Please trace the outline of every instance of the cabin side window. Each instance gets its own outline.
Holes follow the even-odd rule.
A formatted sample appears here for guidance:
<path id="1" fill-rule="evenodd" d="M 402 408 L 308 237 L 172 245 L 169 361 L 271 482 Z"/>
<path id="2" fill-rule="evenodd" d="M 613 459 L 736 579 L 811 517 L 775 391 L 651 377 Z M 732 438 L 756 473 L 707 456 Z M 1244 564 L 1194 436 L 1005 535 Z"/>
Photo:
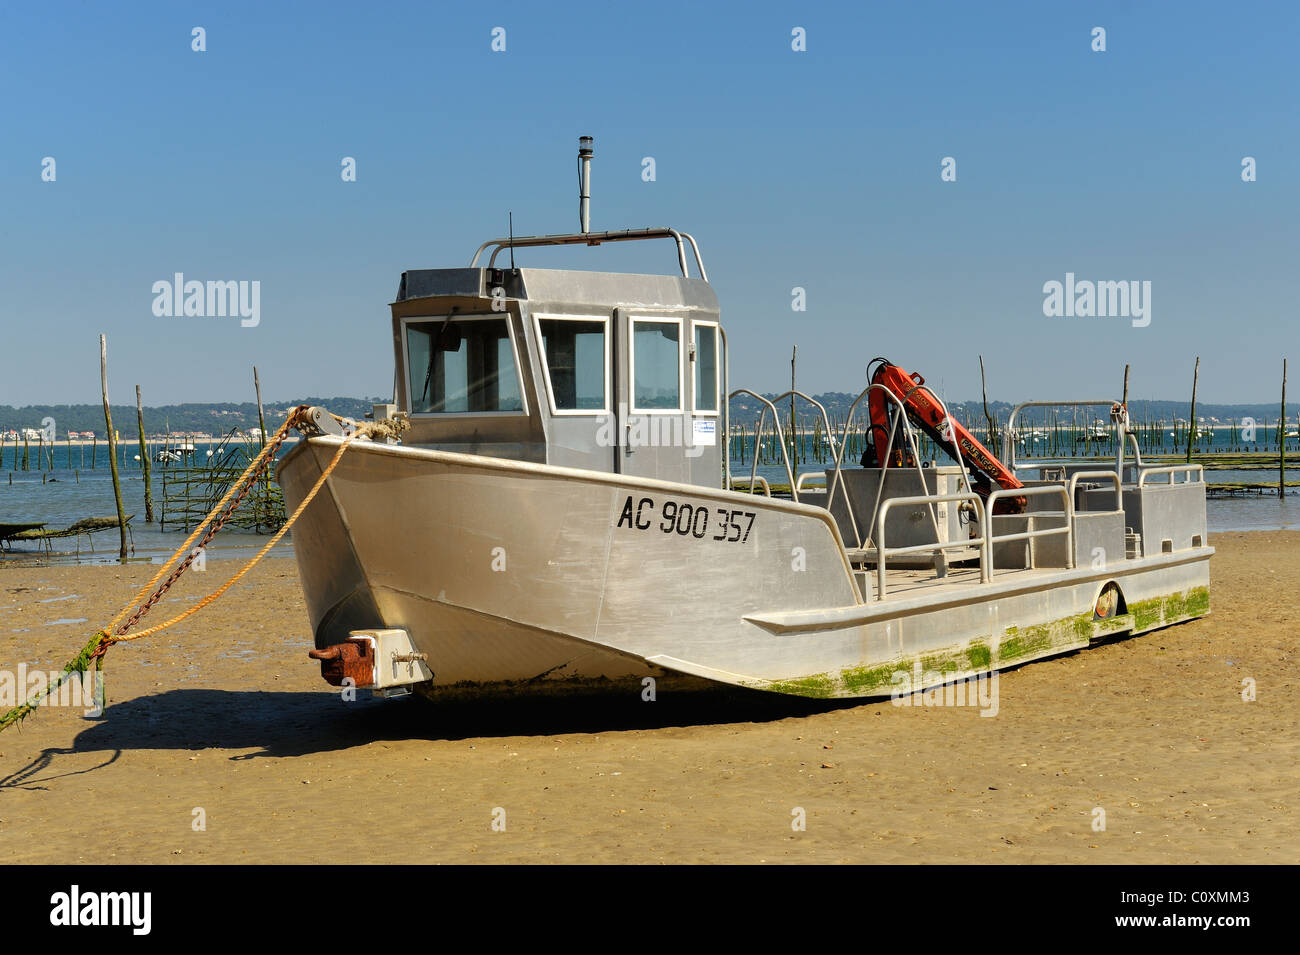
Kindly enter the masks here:
<path id="1" fill-rule="evenodd" d="M 603 413 L 608 411 L 608 372 L 607 319 L 571 316 L 560 317 L 537 316 L 537 328 L 553 411 L 558 414 L 573 413 Z"/>
<path id="2" fill-rule="evenodd" d="M 697 323 L 693 325 L 695 350 L 694 371 L 694 408 L 695 412 L 717 413 L 720 384 L 718 337 L 717 324 Z"/>
<path id="3" fill-rule="evenodd" d="M 412 413 L 476 414 L 500 412 L 519 413 L 525 411 L 512 337 L 507 318 L 500 316 L 457 316 L 407 323 L 406 328 L 410 406 Z"/>
<path id="4" fill-rule="evenodd" d="M 682 411 L 681 344 L 682 326 L 679 320 L 658 320 L 634 319 L 632 323 L 633 411 Z"/>

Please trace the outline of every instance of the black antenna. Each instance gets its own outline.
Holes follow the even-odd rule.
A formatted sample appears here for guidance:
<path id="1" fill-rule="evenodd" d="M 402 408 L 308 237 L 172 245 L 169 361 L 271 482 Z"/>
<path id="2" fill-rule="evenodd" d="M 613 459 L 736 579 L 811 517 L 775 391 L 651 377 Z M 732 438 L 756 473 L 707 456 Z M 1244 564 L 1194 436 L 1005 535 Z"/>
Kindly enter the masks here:
<path id="1" fill-rule="evenodd" d="M 508 212 L 509 220 L 509 230 L 511 271 L 514 272 L 516 270 L 513 256 L 513 234 L 512 211 Z"/>

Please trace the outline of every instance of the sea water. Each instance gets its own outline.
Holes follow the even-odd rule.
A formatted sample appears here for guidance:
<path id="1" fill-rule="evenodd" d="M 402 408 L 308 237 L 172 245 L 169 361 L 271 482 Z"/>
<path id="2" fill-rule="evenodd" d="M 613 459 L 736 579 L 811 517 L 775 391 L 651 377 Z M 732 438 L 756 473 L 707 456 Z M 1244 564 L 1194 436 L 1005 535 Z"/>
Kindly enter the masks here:
<path id="1" fill-rule="evenodd" d="M 59 444 L 54 447 L 54 469 L 40 471 L 34 442 L 30 447 L 29 470 L 21 471 L 23 454 L 21 443 L 15 460 L 13 443 L 6 442 L 0 467 L 0 523 L 45 523 L 50 531 L 65 528 L 88 517 L 117 517 L 106 442 L 95 447 Z M 176 522 L 176 511 L 171 512 L 164 531 L 158 519 L 163 516 L 162 479 L 165 465 L 152 463 L 151 482 L 155 520 L 151 525 L 145 521 L 144 481 L 136 443 L 122 442 L 118 447 L 119 475 L 124 512 L 131 519 L 128 538 L 129 556 L 144 560 L 162 560 L 171 555 L 186 539 L 185 525 Z M 93 534 L 52 540 L 48 552 L 43 541 L 6 542 L 0 561 L 53 560 L 57 562 L 93 562 L 117 559 L 121 536 L 116 526 Z M 223 530 L 208 548 L 216 556 L 251 557 L 265 543 L 267 535 L 231 527 Z M 222 454 L 218 442 L 195 442 L 194 462 L 206 462 L 208 449 Z M 272 553 L 277 556 L 292 555 L 288 535 Z M 151 455 L 159 449 L 151 443 Z"/>

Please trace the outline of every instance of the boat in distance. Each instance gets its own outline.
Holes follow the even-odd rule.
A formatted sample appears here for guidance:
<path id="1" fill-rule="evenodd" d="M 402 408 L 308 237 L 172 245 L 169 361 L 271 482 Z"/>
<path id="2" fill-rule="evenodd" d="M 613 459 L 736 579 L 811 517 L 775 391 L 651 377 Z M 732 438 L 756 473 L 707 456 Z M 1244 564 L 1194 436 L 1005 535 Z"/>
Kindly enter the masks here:
<path id="1" fill-rule="evenodd" d="M 777 496 L 753 470 L 744 480 L 731 475 L 729 400 L 743 392 L 764 407 L 757 431 L 786 448 L 774 400 L 729 385 L 727 334 L 694 237 L 670 228 L 591 232 L 588 223 L 590 140 L 583 140 L 579 233 L 500 238 L 482 244 L 466 268 L 406 270 L 390 310 L 396 396 L 373 415 L 405 427 L 400 439 L 353 440 L 294 527 L 295 549 L 321 671 L 332 684 L 368 687 L 382 695 L 600 688 L 671 677 L 812 697 L 872 698 L 892 695 L 905 673 L 912 692 L 1196 618 L 1210 612 L 1204 476 L 1197 465 L 1154 467 L 1143 464 L 1122 403 L 1107 399 L 1025 402 L 1007 422 L 1004 464 L 956 423 L 920 377 L 882 360 L 837 433 L 815 399 L 792 393 L 817 413 L 836 450 L 833 466 L 797 475 L 784 460 L 789 496 Z M 1116 451 L 1113 464 L 1044 465 L 1023 481 L 1014 458 L 1017 415 L 1033 405 L 1108 407 Z M 680 276 L 513 267 L 516 249 L 656 240 L 674 244 Z M 321 426 L 287 454 L 277 470 L 289 510 L 297 509 L 348 439 L 320 413 Z M 843 460 L 853 428 L 867 428 L 871 447 L 861 463 Z M 922 431 L 951 453 L 954 464 L 938 465 L 921 458 Z"/>

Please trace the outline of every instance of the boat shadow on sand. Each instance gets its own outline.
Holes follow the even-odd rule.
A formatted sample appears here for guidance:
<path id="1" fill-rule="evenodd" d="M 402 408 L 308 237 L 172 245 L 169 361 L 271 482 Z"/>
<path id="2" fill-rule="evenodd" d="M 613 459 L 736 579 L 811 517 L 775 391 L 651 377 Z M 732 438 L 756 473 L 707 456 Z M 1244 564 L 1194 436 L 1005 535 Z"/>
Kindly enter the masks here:
<path id="1" fill-rule="evenodd" d="M 178 689 L 110 704 L 103 717 L 79 731 L 70 747 L 46 749 L 27 766 L 0 777 L 0 788 L 28 787 L 41 781 L 33 775 L 52 769 L 55 756 L 102 752 L 109 758 L 84 772 L 110 764 L 126 750 L 227 750 L 231 759 L 281 758 L 344 750 L 376 742 L 425 740 L 430 742 L 502 737 L 532 737 L 769 722 L 802 717 L 864 703 L 860 700 L 825 701 L 730 689 L 662 692 L 651 702 L 634 693 L 465 699 L 431 702 L 418 698 L 345 702 L 333 692 L 278 692 Z M 68 712 L 41 711 L 36 719 L 64 719 Z"/>

